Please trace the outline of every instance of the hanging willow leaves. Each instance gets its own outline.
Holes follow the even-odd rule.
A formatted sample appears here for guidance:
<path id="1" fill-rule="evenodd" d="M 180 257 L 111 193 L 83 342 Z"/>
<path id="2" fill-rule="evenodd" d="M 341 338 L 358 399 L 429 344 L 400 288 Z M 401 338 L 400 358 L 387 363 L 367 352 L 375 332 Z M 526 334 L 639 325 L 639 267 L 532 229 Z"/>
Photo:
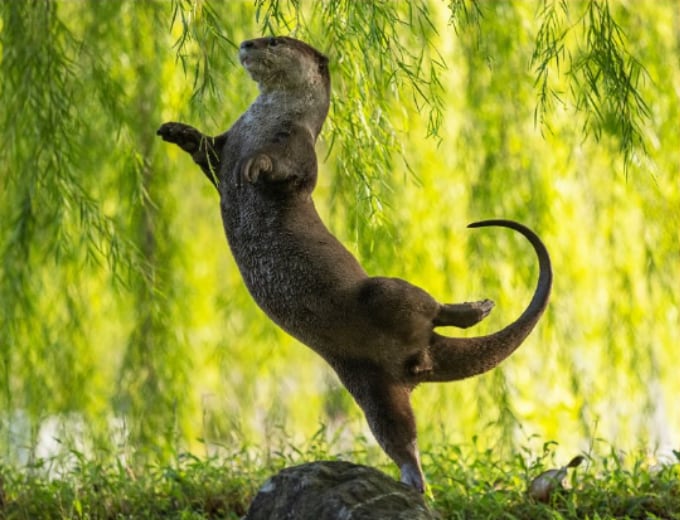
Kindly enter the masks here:
<path id="1" fill-rule="evenodd" d="M 149 90 L 158 74 L 147 68 L 134 69 L 135 84 L 126 84 L 126 73 L 111 54 L 117 49 L 115 41 L 99 39 L 101 20 L 119 19 L 121 29 L 136 28 L 141 37 L 145 20 L 159 20 L 159 5 L 151 4 L 149 13 L 110 3 L 91 2 L 77 13 L 81 23 L 74 31 L 64 21 L 77 5 L 48 2 L 3 2 L 2 71 L 3 128 L 7 129 L 6 145 L 0 153 L 4 163 L 13 165 L 4 177 L 4 220 L 11 223 L 10 233 L 2 235 L 2 304 L 3 398 L 9 410 L 27 414 L 37 426 L 49 416 L 106 408 L 106 400 L 82 389 L 90 387 L 102 390 L 101 370 L 95 325 L 102 319 L 96 311 L 117 306 L 110 300 L 96 297 L 96 292 L 123 288 L 139 308 L 137 332 L 132 333 L 129 350 L 142 350 L 146 355 L 122 362 L 120 378 L 130 373 L 145 374 L 147 389 L 133 392 L 137 405 L 124 411 L 137 417 L 147 434 L 140 439 L 153 444 L 163 432 L 152 420 L 177 408 L 175 385 L 182 382 L 181 357 L 171 357 L 178 333 L 169 325 L 171 302 L 182 301 L 167 290 L 173 286 L 162 278 L 170 266 L 170 256 L 159 257 L 159 250 L 173 256 L 170 237 L 161 235 L 161 218 L 151 197 L 163 199 L 150 183 L 154 177 L 150 160 L 154 135 L 148 131 L 153 99 L 160 95 Z M 133 52 L 148 64 L 154 63 L 151 52 L 144 57 L 139 43 L 120 52 Z M 128 216 L 141 212 L 138 235 Z M 138 140 L 129 141 L 129 135 L 145 135 L 146 147 Z M 7 448 L 25 441 L 8 438 Z M 123 391 L 129 395 L 133 385 L 128 381 Z M 130 112 L 128 101 L 136 102 L 137 110 Z M 91 38 L 85 46 L 78 33 Z M 36 446 L 35 437 L 25 445 Z M 115 169 L 116 163 L 130 167 Z M 109 276 L 109 285 L 100 277 Z M 120 199 L 113 193 L 118 186 Z M 130 24 L 130 16 L 139 23 Z"/>
<path id="2" fill-rule="evenodd" d="M 181 119 L 215 135 L 227 129 L 258 93 L 236 57 L 241 40 L 280 32 L 306 40 L 331 57 L 332 107 L 317 147 L 320 169 L 315 202 L 332 230 L 357 253 L 369 272 L 403 277 L 449 302 L 493 297 L 497 308 L 471 335 L 496 331 L 520 313 L 536 277 L 530 254 L 511 235 L 464 232 L 466 222 L 492 216 L 518 219 L 536 228 L 548 243 L 555 263 L 555 297 L 539 327 L 516 354 L 492 374 L 457 384 L 424 387 L 415 393 L 422 444 L 469 442 L 512 450 L 528 434 L 575 447 L 586 437 L 603 436 L 620 446 L 666 445 L 680 412 L 668 404 L 680 390 L 672 369 L 680 336 L 677 289 L 680 218 L 678 64 L 678 12 L 672 0 L 624 3 L 601 0 L 494 2 L 471 1 L 357 2 L 347 0 L 226 2 L 195 0 L 135 2 L 0 0 L 0 420 L 0 444 L 6 460 L 23 463 L 54 448 L 56 436 L 65 450 L 121 455 L 131 463 L 168 458 L 183 450 L 213 453 L 261 445 L 279 451 L 313 436 L 321 422 L 343 434 L 343 450 L 366 449 L 362 417 L 321 360 L 275 328 L 254 305 L 230 256 L 221 228 L 218 196 L 190 160 L 155 137 L 159 123 Z M 624 182 L 603 173 L 622 163 L 626 172 L 645 172 Z"/>
<path id="3" fill-rule="evenodd" d="M 103 260 L 112 268 L 119 265 L 122 245 L 116 234 L 115 222 L 104 214 L 98 201 L 91 196 L 79 172 L 81 158 L 80 137 L 91 127 L 78 108 L 78 98 L 85 90 L 80 77 L 80 41 L 58 16 L 56 3 L 50 2 L 3 2 L 1 6 L 2 28 L 1 42 L 2 48 L 0 99 L 2 106 L 0 124 L 4 130 L 4 145 L 0 150 L 0 161 L 3 165 L 1 217 L 7 229 L 0 238 L 0 302 L 0 348 L 2 352 L 3 409 L 25 411 L 33 420 L 87 406 L 88 396 L 79 390 L 92 367 L 85 338 L 87 302 L 74 283 L 83 272 L 94 273 Z M 4 431 L 10 437 L 11 428 Z"/>
<path id="4" fill-rule="evenodd" d="M 625 33 L 612 15 L 608 1 L 589 0 L 583 7 L 582 3 L 554 2 L 546 2 L 541 13 L 541 25 L 538 31 L 532 60 L 537 72 L 536 84 L 539 90 L 539 100 L 536 110 L 536 119 L 545 124 L 546 114 L 553 111 L 555 102 L 566 103 L 565 92 L 560 92 L 556 85 L 557 80 L 550 78 L 550 70 L 559 77 L 563 66 L 569 81 L 568 90 L 577 110 L 584 114 L 583 135 L 593 134 L 598 142 L 604 134 L 618 140 L 625 172 L 633 162 L 639 162 L 638 154 L 645 154 L 644 129 L 651 114 L 639 88 L 648 77 L 640 62 L 627 50 Z M 583 10 L 576 24 L 569 19 L 570 12 Z M 577 27 L 582 33 L 575 37 L 576 43 L 568 41 Z"/>

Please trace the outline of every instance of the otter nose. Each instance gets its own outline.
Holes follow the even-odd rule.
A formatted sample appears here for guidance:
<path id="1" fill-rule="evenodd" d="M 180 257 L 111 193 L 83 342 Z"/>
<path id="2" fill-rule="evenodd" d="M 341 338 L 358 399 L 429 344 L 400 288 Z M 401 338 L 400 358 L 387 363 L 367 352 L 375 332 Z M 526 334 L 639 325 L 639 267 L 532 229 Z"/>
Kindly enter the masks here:
<path id="1" fill-rule="evenodd" d="M 255 45 L 254 41 L 250 40 L 248 40 L 243 42 L 242 42 L 240 46 L 240 49 L 249 49 L 254 47 Z"/>

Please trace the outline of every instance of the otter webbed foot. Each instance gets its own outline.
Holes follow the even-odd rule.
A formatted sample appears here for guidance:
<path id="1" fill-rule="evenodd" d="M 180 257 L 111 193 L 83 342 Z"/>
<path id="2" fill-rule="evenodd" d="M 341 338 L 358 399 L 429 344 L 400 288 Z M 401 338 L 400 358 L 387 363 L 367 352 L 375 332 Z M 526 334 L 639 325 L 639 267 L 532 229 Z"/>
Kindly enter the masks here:
<path id="1" fill-rule="evenodd" d="M 421 494 L 425 492 L 425 481 L 423 473 L 418 464 L 414 463 L 406 463 L 400 467 L 400 481 L 405 484 L 413 488 Z"/>
<path id="2" fill-rule="evenodd" d="M 486 317 L 491 311 L 494 306 L 494 302 L 490 300 L 486 299 L 481 301 L 460 303 L 458 304 L 442 304 L 437 315 L 433 320 L 434 326 L 454 326 L 460 328 L 467 328 L 476 324 Z"/>

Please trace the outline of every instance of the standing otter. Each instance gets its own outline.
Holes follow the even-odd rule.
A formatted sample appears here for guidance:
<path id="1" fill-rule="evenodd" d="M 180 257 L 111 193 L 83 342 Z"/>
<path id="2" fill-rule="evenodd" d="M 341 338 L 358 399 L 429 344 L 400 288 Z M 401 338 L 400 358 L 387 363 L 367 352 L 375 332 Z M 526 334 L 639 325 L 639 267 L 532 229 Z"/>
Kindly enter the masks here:
<path id="1" fill-rule="evenodd" d="M 531 242 L 538 256 L 540 272 L 537 289 L 527 309 L 515 322 L 493 335 L 470 338 L 452 338 L 439 335 L 433 330 L 439 326 L 469 327 L 484 318 L 494 305 L 490 300 L 457 304 L 440 304 L 420 288 L 398 278 L 369 277 L 357 261 L 327 229 L 316 212 L 311 196 L 317 177 L 317 162 L 314 146 L 329 108 L 330 82 L 327 57 L 305 43 L 285 36 L 247 40 L 240 45 L 240 62 L 258 84 L 261 94 L 227 132 L 212 138 L 190 126 L 174 122 L 163 124 L 157 134 L 188 152 L 220 193 L 221 210 L 226 236 L 243 279 L 256 302 L 274 322 L 322 356 L 329 363 L 364 412 L 369 425 L 380 445 L 401 469 L 401 480 L 422 492 L 425 486 L 416 441 L 416 426 L 409 393 L 421 382 L 458 380 L 488 371 L 512 353 L 532 330 L 548 302 L 552 277 L 549 255 L 539 238 L 529 229 L 512 221 L 494 220 L 475 223 L 469 227 L 502 226 L 517 230 Z"/>

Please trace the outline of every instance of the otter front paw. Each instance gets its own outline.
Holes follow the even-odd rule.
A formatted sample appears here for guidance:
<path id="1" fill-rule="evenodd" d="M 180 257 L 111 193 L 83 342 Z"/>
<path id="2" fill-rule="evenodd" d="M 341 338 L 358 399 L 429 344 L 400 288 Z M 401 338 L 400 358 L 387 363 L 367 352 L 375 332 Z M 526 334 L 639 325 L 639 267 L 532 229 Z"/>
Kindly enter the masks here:
<path id="1" fill-rule="evenodd" d="M 273 171 L 273 163 L 270 157 L 264 154 L 260 154 L 247 160 L 242 170 L 242 175 L 244 180 L 249 183 L 256 183 L 262 174 L 271 174 Z"/>
<path id="2" fill-rule="evenodd" d="M 156 134 L 162 137 L 162 140 L 176 144 L 188 153 L 193 154 L 198 151 L 203 134 L 193 127 L 182 123 L 174 122 L 164 123 L 157 131 Z"/>

